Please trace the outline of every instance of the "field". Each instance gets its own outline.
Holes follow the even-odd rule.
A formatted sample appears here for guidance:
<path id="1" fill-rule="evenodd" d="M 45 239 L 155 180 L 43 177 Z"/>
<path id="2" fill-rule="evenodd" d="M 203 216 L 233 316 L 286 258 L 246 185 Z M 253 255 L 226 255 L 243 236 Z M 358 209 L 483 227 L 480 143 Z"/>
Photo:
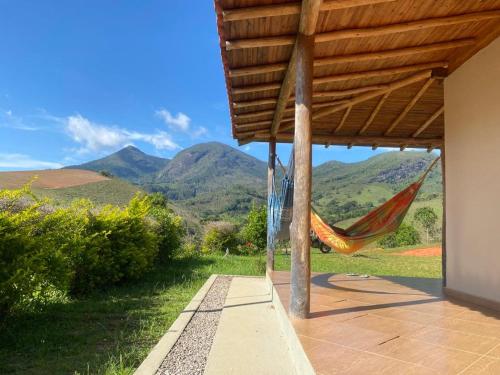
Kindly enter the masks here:
<path id="1" fill-rule="evenodd" d="M 220 256 L 214 255 L 197 258 L 177 259 L 172 265 L 157 268 L 140 282 L 115 288 L 105 293 L 97 293 L 84 300 L 65 300 L 57 301 L 40 311 L 26 312 L 4 322 L 0 327 L 0 362 L 4 374 L 131 374 L 211 273 L 227 274 L 263 275 L 265 257 Z M 416 257 L 395 255 L 408 249 L 389 250 L 369 250 L 350 257 L 332 254 L 322 254 L 314 249 L 312 256 L 312 271 L 317 272 L 332 272 L 439 278 L 441 274 L 441 257 Z M 290 255 L 277 253 L 276 264 L 278 270 L 289 270 Z"/>
<path id="2" fill-rule="evenodd" d="M 74 169 L 61 169 L 59 170 L 27 171 L 19 172 L 0 172 L 0 189 L 17 189 L 30 182 L 36 175 L 36 179 L 32 185 L 32 190 L 38 197 L 42 198 L 46 197 L 52 199 L 54 205 L 66 205 L 75 199 L 86 198 L 94 202 L 98 207 L 107 204 L 112 204 L 120 206 L 125 206 L 137 191 L 141 191 L 141 188 L 123 180 L 115 178 L 107 178 L 98 173 L 90 171 Z"/>
<path id="3" fill-rule="evenodd" d="M 141 188 L 119 179 L 114 178 L 102 181 L 64 188 L 54 189 L 44 189 L 34 188 L 33 191 L 38 197 L 44 197 L 51 198 L 55 204 L 66 205 L 73 200 L 83 198 L 90 199 L 95 205 L 100 206 L 110 204 L 121 206 L 125 206 L 138 191 L 142 191 Z"/>
<path id="4" fill-rule="evenodd" d="M 44 189 L 58 189 L 65 188 L 109 180 L 109 179 L 96 172 L 74 169 L 61 169 L 57 170 L 20 171 L 16 172 L 0 172 L 0 189 L 13 189 L 18 188 L 30 182 L 35 178 L 32 186 L 35 188 Z"/>

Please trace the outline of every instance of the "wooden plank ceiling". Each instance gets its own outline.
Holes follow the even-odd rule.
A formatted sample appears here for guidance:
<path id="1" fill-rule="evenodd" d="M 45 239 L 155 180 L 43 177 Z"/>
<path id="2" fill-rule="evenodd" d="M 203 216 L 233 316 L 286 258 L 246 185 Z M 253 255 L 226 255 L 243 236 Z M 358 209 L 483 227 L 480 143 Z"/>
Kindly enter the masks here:
<path id="1" fill-rule="evenodd" d="M 500 35 L 500 0 L 323 0 L 318 17 L 315 36 L 313 142 L 319 144 L 413 147 L 434 148 L 441 146 L 444 133 L 444 78 L 480 50 Z M 293 142 L 294 110 L 294 48 L 301 10 L 301 2 L 268 0 L 215 0 L 219 33 L 232 121 L 233 136 L 242 143 L 275 139 L 279 142 Z"/>

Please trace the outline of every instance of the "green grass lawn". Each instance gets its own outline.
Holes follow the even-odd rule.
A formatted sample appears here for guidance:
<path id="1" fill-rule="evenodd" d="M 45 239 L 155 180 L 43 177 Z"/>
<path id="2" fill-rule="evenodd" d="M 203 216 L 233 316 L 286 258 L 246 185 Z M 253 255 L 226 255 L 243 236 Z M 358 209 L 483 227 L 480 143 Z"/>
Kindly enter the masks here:
<path id="1" fill-rule="evenodd" d="M 140 282 L 121 286 L 105 292 L 97 293 L 86 299 L 54 303 L 40 311 L 20 314 L 0 324 L 0 373 L 5 374 L 131 374 L 176 318 L 180 312 L 210 275 L 214 273 L 223 274 L 263 275 L 263 257 L 207 256 L 199 258 L 177 260 L 169 266 L 159 267 Z M 349 257 L 332 254 L 322 254 L 314 249 L 312 257 L 312 270 L 316 272 L 353 272 L 374 275 L 412 276 L 423 277 L 440 277 L 441 257 L 417 258 L 390 255 L 395 251 L 370 250 Z M 278 270 L 289 270 L 290 256 L 277 253 L 276 266 Z"/>
<path id="2" fill-rule="evenodd" d="M 441 257 L 414 257 L 393 255 L 399 252 L 411 249 L 416 247 L 408 247 L 394 250 L 373 249 L 359 252 L 351 256 L 347 256 L 334 253 L 324 254 L 315 249 L 312 251 L 311 264 L 313 272 L 356 273 L 361 274 L 387 276 L 397 276 L 431 278 L 441 278 Z M 290 266 L 290 255 L 278 254 L 275 260 L 275 268 L 278 270 L 289 270 Z"/>

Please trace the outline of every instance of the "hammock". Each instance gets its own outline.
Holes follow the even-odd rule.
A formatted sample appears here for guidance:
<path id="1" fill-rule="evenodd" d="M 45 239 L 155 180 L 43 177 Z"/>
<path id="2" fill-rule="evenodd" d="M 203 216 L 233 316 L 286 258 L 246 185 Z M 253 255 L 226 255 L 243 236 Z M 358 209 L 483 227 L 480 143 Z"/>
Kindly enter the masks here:
<path id="1" fill-rule="evenodd" d="M 293 208 L 294 164 L 294 156 L 293 149 L 286 169 L 284 169 L 284 175 L 281 184 L 281 188 L 279 194 L 277 192 L 275 186 L 275 175 L 273 172 L 272 181 L 272 190 L 268 197 L 267 216 L 267 226 L 268 244 L 274 249 L 275 240 L 286 240 L 290 238 L 290 234 L 289 230 L 292 219 Z"/>
<path id="2" fill-rule="evenodd" d="M 311 213 L 311 228 L 318 237 L 321 242 L 343 254 L 351 254 L 359 250 L 368 244 L 377 240 L 398 229 L 430 170 L 432 169 L 439 159 L 438 156 L 431 164 L 421 177 L 405 189 L 383 204 L 370 212 L 365 216 L 345 230 L 335 227 L 327 225 L 314 210 Z"/>

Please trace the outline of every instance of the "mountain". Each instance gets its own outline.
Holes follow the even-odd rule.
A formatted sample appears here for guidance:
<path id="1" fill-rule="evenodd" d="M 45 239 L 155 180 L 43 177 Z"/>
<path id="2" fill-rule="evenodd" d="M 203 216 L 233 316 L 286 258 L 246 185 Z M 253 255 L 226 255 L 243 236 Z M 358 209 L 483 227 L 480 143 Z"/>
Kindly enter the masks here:
<path id="1" fill-rule="evenodd" d="M 149 190 L 162 192 L 171 200 L 179 201 L 185 208 L 194 210 L 202 218 L 206 219 L 217 218 L 226 215 L 242 214 L 247 212 L 253 203 L 261 204 L 265 203 L 266 179 L 266 163 L 236 149 L 218 142 L 210 142 L 193 146 L 180 152 L 158 173 L 154 182 L 146 186 Z"/>
<path id="2" fill-rule="evenodd" d="M 169 159 L 157 157 L 146 154 L 133 146 L 128 146 L 121 150 L 103 158 L 76 166 L 70 166 L 65 168 L 90 170 L 99 172 L 104 171 L 109 172 L 113 175 L 130 181 L 136 183 L 142 182 L 144 179 L 148 179 L 156 175 L 157 173 L 168 165 Z"/>
<path id="3" fill-rule="evenodd" d="M 241 220 L 253 204 L 265 204 L 266 200 L 267 168 L 266 163 L 227 145 L 216 142 L 195 145 L 180 152 L 171 160 L 158 158 L 147 155 L 133 147 L 128 147 L 103 159 L 77 166 L 82 169 L 107 170 L 115 175 L 139 184 L 146 190 L 162 192 L 179 208 L 204 221 L 225 219 L 230 220 Z M 329 223 L 338 223 L 364 215 L 368 211 L 386 200 L 415 180 L 423 172 L 437 155 L 424 152 L 400 152 L 395 151 L 380 154 L 358 163 L 344 163 L 337 161 L 331 161 L 313 168 L 313 205 Z M 440 214 L 442 193 L 440 164 L 429 175 L 413 207 L 430 204 Z"/>

